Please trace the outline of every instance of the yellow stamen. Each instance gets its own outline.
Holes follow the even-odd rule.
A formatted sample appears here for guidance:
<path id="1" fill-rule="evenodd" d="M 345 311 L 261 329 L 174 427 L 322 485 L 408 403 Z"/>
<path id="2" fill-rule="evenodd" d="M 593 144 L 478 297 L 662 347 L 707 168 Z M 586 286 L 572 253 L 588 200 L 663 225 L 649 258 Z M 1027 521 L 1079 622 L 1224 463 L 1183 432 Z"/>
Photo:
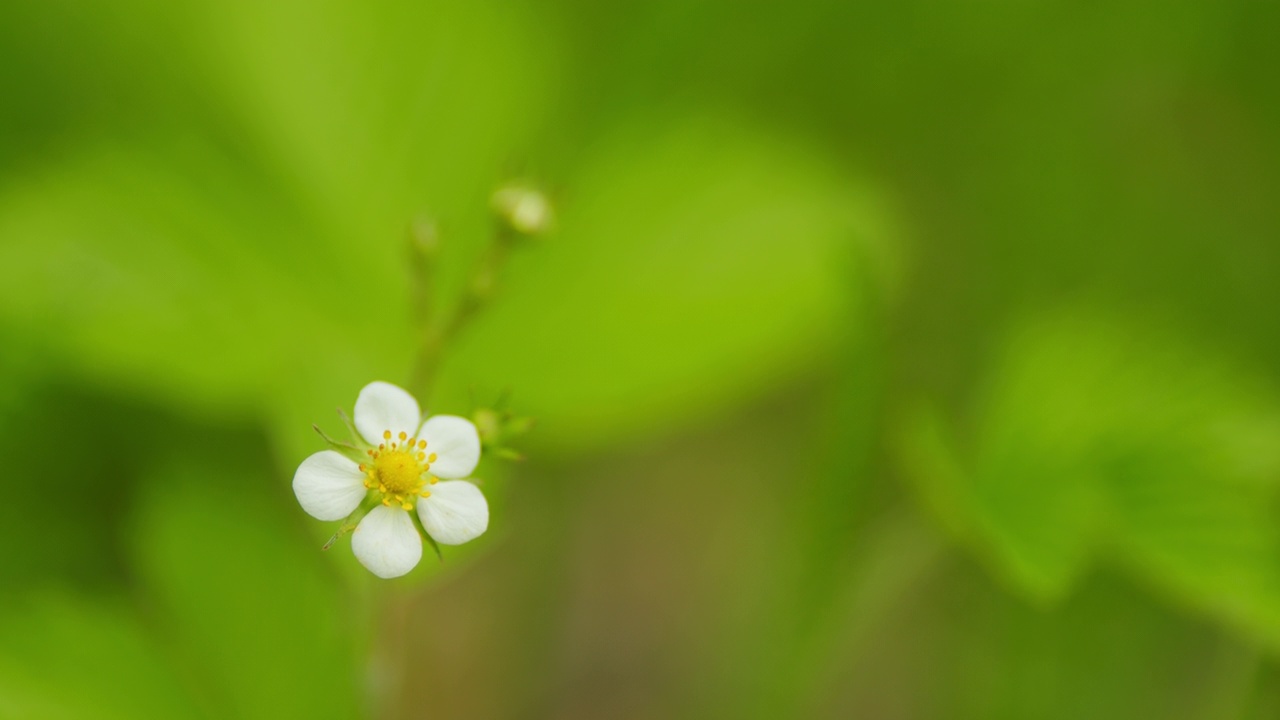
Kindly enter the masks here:
<path id="1" fill-rule="evenodd" d="M 380 444 L 378 450 L 369 452 L 373 462 L 360 465 L 360 469 L 365 475 L 365 487 L 380 494 L 382 505 L 390 507 L 394 504 L 406 510 L 413 510 L 414 501 L 427 483 L 429 466 L 426 461 L 426 453 L 419 451 L 426 446 L 426 441 L 410 440 L 406 432 L 399 432 L 398 442 Z M 384 441 L 393 437 L 390 429 L 383 432 Z"/>

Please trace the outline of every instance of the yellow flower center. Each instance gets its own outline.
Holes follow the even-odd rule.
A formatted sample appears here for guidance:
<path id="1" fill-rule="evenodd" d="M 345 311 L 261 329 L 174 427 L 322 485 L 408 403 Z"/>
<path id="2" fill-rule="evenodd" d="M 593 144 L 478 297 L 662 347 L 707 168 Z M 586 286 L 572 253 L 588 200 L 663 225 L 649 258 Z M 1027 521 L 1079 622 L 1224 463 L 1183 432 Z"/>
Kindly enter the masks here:
<path id="1" fill-rule="evenodd" d="M 423 488 L 439 480 L 429 474 L 430 464 L 437 459 L 436 453 L 426 453 L 427 441 L 409 437 L 403 432 L 399 433 L 398 442 L 393 442 L 391 430 L 383 432 L 384 441 L 377 449 L 366 451 L 372 461 L 358 466 L 366 475 L 364 486 L 381 494 L 381 503 L 386 506 L 395 504 L 406 510 L 412 510 L 417 499 L 429 497 L 430 493 Z"/>

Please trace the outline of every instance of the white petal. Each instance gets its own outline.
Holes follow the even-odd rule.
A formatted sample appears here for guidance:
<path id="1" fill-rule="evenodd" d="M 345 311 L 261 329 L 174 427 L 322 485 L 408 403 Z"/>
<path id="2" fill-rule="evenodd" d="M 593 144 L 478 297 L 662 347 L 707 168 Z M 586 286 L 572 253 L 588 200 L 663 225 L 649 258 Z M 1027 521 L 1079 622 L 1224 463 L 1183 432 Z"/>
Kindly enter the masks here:
<path id="1" fill-rule="evenodd" d="M 355 510 L 367 493 L 363 484 L 364 474 L 359 471 L 357 463 L 332 450 L 326 450 L 311 455 L 300 464 L 293 479 L 293 489 L 304 511 L 320 520 L 340 520 Z"/>
<path id="2" fill-rule="evenodd" d="M 366 441 L 375 446 L 383 442 L 383 433 L 389 429 L 394 437 L 403 432 L 412 436 L 422 418 L 416 399 L 402 388 L 385 382 L 377 381 L 365 386 L 359 393 L 354 410 L 354 420 L 357 430 Z"/>
<path id="3" fill-rule="evenodd" d="M 379 577 L 388 579 L 405 575 L 417 565 L 422 555 L 422 540 L 408 512 L 398 507 L 377 506 L 362 519 L 352 536 L 352 550 L 359 561 L 369 570 Z"/>
<path id="4" fill-rule="evenodd" d="M 457 479 L 468 477 L 476 467 L 481 453 L 481 444 L 477 429 L 470 421 L 462 417 L 447 415 L 437 415 L 429 418 L 422 426 L 418 434 L 419 438 L 427 441 L 426 453 L 436 453 L 437 459 L 431 465 L 430 473 L 442 478 Z"/>
<path id="5" fill-rule="evenodd" d="M 462 480 L 442 482 L 429 486 L 430 496 L 419 501 L 417 509 L 424 527 L 433 539 L 443 545 L 459 545 L 477 537 L 486 531 L 489 520 L 489 511 L 486 500 L 481 491 L 472 483 Z"/>

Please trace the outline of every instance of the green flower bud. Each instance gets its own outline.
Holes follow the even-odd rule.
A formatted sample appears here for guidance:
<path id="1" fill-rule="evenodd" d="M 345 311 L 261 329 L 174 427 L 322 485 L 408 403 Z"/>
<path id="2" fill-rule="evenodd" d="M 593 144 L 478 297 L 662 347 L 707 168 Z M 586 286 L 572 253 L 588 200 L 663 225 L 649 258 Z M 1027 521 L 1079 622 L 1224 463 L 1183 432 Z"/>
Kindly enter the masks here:
<path id="1" fill-rule="evenodd" d="M 553 220 L 553 211 L 549 198 L 542 191 L 528 184 L 514 183 L 500 188 L 493 194 L 491 202 L 494 211 L 504 223 L 521 235 L 538 235 L 549 229 Z"/>

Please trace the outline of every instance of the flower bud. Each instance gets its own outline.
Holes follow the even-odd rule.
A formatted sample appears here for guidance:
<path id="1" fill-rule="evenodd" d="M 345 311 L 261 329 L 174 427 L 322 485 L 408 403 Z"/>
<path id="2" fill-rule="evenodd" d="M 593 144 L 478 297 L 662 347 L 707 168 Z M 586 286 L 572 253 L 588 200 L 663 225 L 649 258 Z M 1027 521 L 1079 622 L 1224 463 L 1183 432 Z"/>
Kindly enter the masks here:
<path id="1" fill-rule="evenodd" d="M 527 433 L 533 427 L 533 419 L 528 417 L 517 417 L 512 412 L 491 407 L 480 407 L 473 412 L 471 419 L 477 430 L 484 448 L 505 459 L 518 461 L 523 459 L 523 455 L 507 445 L 510 441 Z"/>
<path id="2" fill-rule="evenodd" d="M 536 235 L 545 232 L 551 225 L 553 218 L 553 212 L 551 204 L 545 193 L 528 184 L 512 183 L 498 189 L 492 197 L 491 203 L 494 211 L 504 223 L 521 235 Z"/>
<path id="3" fill-rule="evenodd" d="M 432 259 L 438 254 L 440 245 L 438 229 L 435 221 L 427 216 L 418 216 L 413 220 L 409 230 L 409 237 L 411 249 L 414 253 L 424 258 Z"/>
<path id="4" fill-rule="evenodd" d="M 483 443 L 494 443 L 501 433 L 502 419 L 497 411 L 487 408 L 479 408 L 473 413 L 472 420 L 475 425 Z"/>

